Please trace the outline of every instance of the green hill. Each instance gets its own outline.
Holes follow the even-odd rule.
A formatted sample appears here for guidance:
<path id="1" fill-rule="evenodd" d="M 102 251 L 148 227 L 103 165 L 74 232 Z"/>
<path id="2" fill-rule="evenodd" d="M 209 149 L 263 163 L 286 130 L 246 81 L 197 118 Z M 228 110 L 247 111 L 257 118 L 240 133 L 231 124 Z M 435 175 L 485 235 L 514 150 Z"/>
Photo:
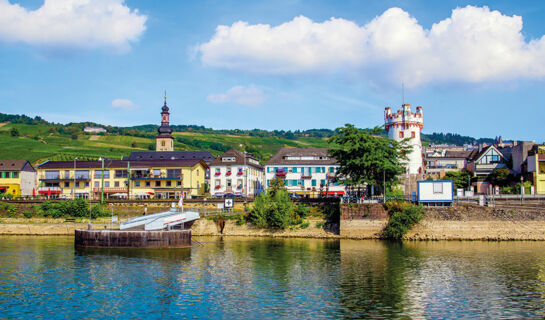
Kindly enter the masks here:
<path id="1" fill-rule="evenodd" d="M 92 160 L 101 157 L 118 158 L 129 155 L 131 151 L 154 150 L 157 125 L 144 125 L 129 127 L 120 127 L 106 126 L 90 122 L 61 124 L 51 123 L 38 117 L 32 118 L 22 115 L 10 115 L 0 113 L 0 159 L 25 159 L 34 163 L 49 160 L 71 160 L 76 157 L 81 160 Z M 252 153 L 262 162 L 266 160 L 279 149 L 284 146 L 301 147 L 326 147 L 328 138 L 336 132 L 330 129 L 318 129 L 289 131 L 279 130 L 270 131 L 257 129 L 249 130 L 219 130 L 193 125 L 173 125 L 175 142 L 174 150 L 208 150 L 217 156 L 232 147 L 240 149 L 242 144 L 245 150 Z M 461 145 L 465 143 L 480 142 L 493 143 L 493 139 L 476 139 L 453 134 L 434 133 L 430 135 L 422 134 L 423 144 L 440 143 Z M 85 126 L 99 126 L 107 129 L 108 134 L 90 134 L 82 132 Z M 386 135 L 385 131 L 381 134 Z"/>

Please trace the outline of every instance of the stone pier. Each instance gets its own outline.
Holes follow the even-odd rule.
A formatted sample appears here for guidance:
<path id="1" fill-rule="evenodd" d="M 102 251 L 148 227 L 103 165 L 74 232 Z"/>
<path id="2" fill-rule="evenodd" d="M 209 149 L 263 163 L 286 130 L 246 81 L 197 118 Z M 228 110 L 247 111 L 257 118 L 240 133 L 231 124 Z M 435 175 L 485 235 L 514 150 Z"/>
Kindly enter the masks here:
<path id="1" fill-rule="evenodd" d="M 124 248 L 167 248 L 186 247 L 191 246 L 191 230 L 152 231 L 147 231 L 139 230 L 135 231 L 115 230 L 75 230 L 75 245 L 83 247 L 101 247 Z"/>

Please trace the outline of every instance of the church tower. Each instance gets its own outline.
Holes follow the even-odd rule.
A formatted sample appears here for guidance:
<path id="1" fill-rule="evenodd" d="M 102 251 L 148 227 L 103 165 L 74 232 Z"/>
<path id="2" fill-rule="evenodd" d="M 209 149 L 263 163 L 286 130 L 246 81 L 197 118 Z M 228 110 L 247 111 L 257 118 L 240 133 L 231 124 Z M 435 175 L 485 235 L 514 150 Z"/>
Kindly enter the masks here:
<path id="1" fill-rule="evenodd" d="M 421 106 L 416 106 L 416 112 L 412 114 L 410 104 L 403 104 L 401 109 L 396 112 L 398 113 L 391 113 L 391 107 L 385 107 L 385 129 L 388 133 L 388 138 L 398 141 L 409 138 L 408 144 L 412 146 L 412 151 L 408 156 L 407 173 L 412 174 L 418 174 L 423 172 L 422 146 L 421 141 L 420 134 L 423 127 L 423 111 Z"/>
<path id="2" fill-rule="evenodd" d="M 171 134 L 172 130 L 169 125 L 169 109 L 167 105 L 166 98 L 166 93 L 164 99 L 164 104 L 162 108 L 161 117 L 161 125 L 158 129 L 159 134 L 156 138 L 156 151 L 173 151 L 173 142 L 174 140 Z"/>

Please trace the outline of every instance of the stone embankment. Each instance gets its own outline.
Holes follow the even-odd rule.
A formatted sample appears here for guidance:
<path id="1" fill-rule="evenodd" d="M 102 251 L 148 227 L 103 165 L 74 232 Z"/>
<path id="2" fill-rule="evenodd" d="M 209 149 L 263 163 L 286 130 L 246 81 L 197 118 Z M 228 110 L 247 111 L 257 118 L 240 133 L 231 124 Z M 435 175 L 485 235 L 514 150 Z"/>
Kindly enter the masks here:
<path id="1" fill-rule="evenodd" d="M 405 238 L 409 240 L 545 240 L 545 211 L 530 212 L 513 209 L 482 207 L 464 204 L 448 208 L 426 208 L 424 219 L 410 231 Z M 380 204 L 363 204 L 361 205 L 342 206 L 340 225 L 326 231 L 322 226 L 324 221 L 319 219 L 309 220 L 309 226 L 304 229 L 298 228 L 275 231 L 259 229 L 248 224 L 238 225 L 232 220 L 226 220 L 222 231 L 217 222 L 206 219 L 201 219 L 192 226 L 192 235 L 262 236 L 275 237 L 343 238 L 358 239 L 379 239 L 388 221 L 388 215 Z M 2 219 L 0 226 L 0 234 L 39 235 L 73 235 L 75 229 L 84 229 L 88 227 L 84 221 L 76 222 L 64 222 L 60 219 L 43 221 L 36 219 L 27 220 L 23 219 Z M 93 224 L 95 228 L 103 229 L 107 224 L 103 222 Z M 128 211 L 139 211 L 131 207 Z"/>

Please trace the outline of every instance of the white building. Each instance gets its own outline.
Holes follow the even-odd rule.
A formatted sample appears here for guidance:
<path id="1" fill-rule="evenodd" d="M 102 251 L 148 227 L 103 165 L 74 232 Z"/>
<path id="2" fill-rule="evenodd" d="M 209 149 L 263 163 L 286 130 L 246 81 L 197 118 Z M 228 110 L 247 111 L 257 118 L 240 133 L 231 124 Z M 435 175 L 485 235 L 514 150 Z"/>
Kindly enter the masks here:
<path id="1" fill-rule="evenodd" d="M 269 159 L 265 166 L 265 171 L 266 187 L 270 186 L 271 181 L 276 178 L 283 179 L 288 192 L 303 196 L 316 197 L 320 195 L 339 196 L 344 195 L 346 187 L 335 180 L 339 166 L 336 161 L 327 154 L 327 148 L 293 148 L 283 147 Z"/>
<path id="2" fill-rule="evenodd" d="M 418 106 L 415 113 L 412 114 L 410 104 L 403 104 L 401 109 L 396 112 L 398 113 L 391 113 L 391 107 L 385 107 L 385 128 L 388 133 L 389 138 L 398 141 L 409 138 L 409 143 L 412 147 L 412 152 L 408 155 L 407 170 L 408 174 L 417 174 L 422 173 L 423 160 L 422 159 L 422 147 L 420 135 L 423 125 L 423 116 L 422 107 Z"/>
<path id="3" fill-rule="evenodd" d="M 101 127 L 96 127 L 86 126 L 88 127 L 84 127 L 83 131 L 89 133 L 106 133 L 107 131 L 107 130 Z"/>
<path id="4" fill-rule="evenodd" d="M 231 149 L 219 156 L 209 164 L 210 170 L 210 194 L 213 196 L 222 196 L 231 194 L 237 196 L 254 197 L 264 191 L 263 181 L 264 179 L 264 172 L 263 168 L 253 156 L 247 153 L 245 154 L 235 149 Z"/>

